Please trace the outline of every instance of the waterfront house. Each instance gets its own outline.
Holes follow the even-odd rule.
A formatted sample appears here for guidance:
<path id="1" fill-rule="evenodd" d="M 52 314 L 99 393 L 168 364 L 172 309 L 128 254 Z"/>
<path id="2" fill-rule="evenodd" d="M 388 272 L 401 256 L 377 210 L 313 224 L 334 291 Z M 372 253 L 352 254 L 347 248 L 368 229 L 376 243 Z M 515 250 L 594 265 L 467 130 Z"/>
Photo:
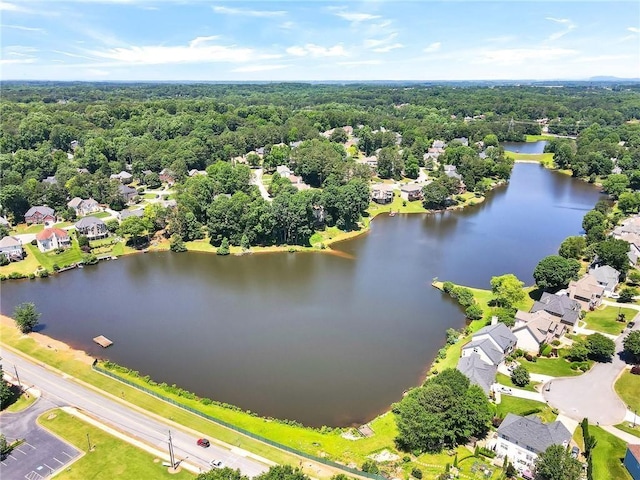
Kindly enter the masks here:
<path id="1" fill-rule="evenodd" d="M 499 458 L 507 457 L 518 471 L 531 470 L 539 454 L 545 451 L 550 445 L 561 445 L 566 448 L 569 444 L 572 437 L 571 433 L 561 422 L 557 421 L 548 424 L 544 423 L 535 415 L 523 417 L 509 412 L 497 430 L 497 438 L 495 450 Z"/>
<path id="2" fill-rule="evenodd" d="M 605 293 L 605 286 L 601 285 L 595 276 L 588 274 L 580 278 L 579 280 L 570 282 L 567 290 L 570 298 L 579 302 L 583 310 L 593 310 L 602 303 L 602 299 Z"/>
<path id="3" fill-rule="evenodd" d="M 83 216 L 99 211 L 100 209 L 98 202 L 92 198 L 87 199 L 83 199 L 76 197 L 67 203 L 68 207 L 73 209 L 77 216 Z"/>
<path id="4" fill-rule="evenodd" d="M 24 252 L 23 251 L 22 243 L 19 238 L 12 236 L 4 236 L 0 241 L 0 255 L 4 256 L 8 259 L 14 261 L 22 260 Z"/>
<path id="5" fill-rule="evenodd" d="M 517 348 L 530 352 L 538 353 L 542 344 L 549 344 L 553 341 L 562 337 L 568 327 L 560 322 L 558 318 L 543 310 L 539 310 L 533 313 L 517 310 L 515 317 L 515 324 L 512 331 L 517 340 Z"/>
<path id="6" fill-rule="evenodd" d="M 374 202 L 381 204 L 386 204 L 392 202 L 394 194 L 393 191 L 393 185 L 387 184 L 376 184 L 371 187 L 371 197 Z"/>
<path id="7" fill-rule="evenodd" d="M 423 199 L 422 192 L 423 185 L 419 184 L 406 184 L 402 185 L 400 190 L 402 199 L 408 201 L 412 201 L 419 200 Z"/>
<path id="8" fill-rule="evenodd" d="M 619 281 L 619 277 L 620 273 L 613 267 L 605 265 L 590 268 L 588 274 L 593 277 L 594 277 L 598 284 L 604 288 L 604 295 L 609 296 L 613 293 Z"/>
<path id="9" fill-rule="evenodd" d="M 130 204 L 134 203 L 138 195 L 137 190 L 133 188 L 126 185 L 118 185 L 118 191 L 119 195 L 124 199 L 125 203 Z"/>
<path id="10" fill-rule="evenodd" d="M 457 369 L 469 379 L 471 384 L 476 385 L 482 388 L 485 394 L 489 394 L 492 384 L 494 383 L 497 371 L 497 366 L 484 361 L 480 355 L 476 353 L 473 353 L 465 357 L 460 358 L 457 365 Z"/>
<path id="11" fill-rule="evenodd" d="M 47 228 L 35 235 L 36 236 L 37 245 L 40 251 L 45 252 L 59 248 L 67 248 L 71 246 L 71 240 L 68 233 L 64 230 L 59 228 Z"/>
<path id="12" fill-rule="evenodd" d="M 581 305 L 576 300 L 569 298 L 569 295 L 565 293 L 559 294 L 552 294 L 544 291 L 540 300 L 535 302 L 530 311 L 532 313 L 541 310 L 543 310 L 559 318 L 561 323 L 568 325 L 572 330 L 575 326 L 580 315 Z"/>
<path id="13" fill-rule="evenodd" d="M 640 444 L 628 444 L 626 452 L 623 463 L 630 475 L 633 480 L 640 480 Z"/>
<path id="14" fill-rule="evenodd" d="M 81 234 L 86 236 L 89 240 L 93 240 L 102 238 L 107 237 L 109 233 L 107 228 L 104 222 L 99 218 L 91 216 L 87 216 L 79 220 L 75 225 L 77 231 Z"/>
<path id="15" fill-rule="evenodd" d="M 452 178 L 458 181 L 458 189 L 457 193 L 460 194 L 466 192 L 466 186 L 462 178 L 462 175 L 457 172 L 457 167 L 453 165 L 444 165 L 443 167 L 444 173 L 447 177 Z"/>
<path id="16" fill-rule="evenodd" d="M 34 206 L 29 209 L 25 214 L 25 222 L 28 224 L 38 224 L 42 223 L 46 224 L 51 222 L 55 222 L 56 219 L 54 210 L 48 206 L 43 205 L 39 206 Z"/>

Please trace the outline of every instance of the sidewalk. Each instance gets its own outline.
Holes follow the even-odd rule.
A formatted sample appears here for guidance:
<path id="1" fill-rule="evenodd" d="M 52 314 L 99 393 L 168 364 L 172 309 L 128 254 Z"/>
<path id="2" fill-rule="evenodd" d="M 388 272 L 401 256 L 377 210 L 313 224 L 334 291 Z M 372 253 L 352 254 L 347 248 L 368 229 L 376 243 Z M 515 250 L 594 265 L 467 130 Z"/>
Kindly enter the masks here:
<path id="1" fill-rule="evenodd" d="M 629 444 L 640 444 L 640 437 L 635 436 L 623 431 L 618 429 L 613 426 L 601 426 L 601 428 L 624 441 Z"/>

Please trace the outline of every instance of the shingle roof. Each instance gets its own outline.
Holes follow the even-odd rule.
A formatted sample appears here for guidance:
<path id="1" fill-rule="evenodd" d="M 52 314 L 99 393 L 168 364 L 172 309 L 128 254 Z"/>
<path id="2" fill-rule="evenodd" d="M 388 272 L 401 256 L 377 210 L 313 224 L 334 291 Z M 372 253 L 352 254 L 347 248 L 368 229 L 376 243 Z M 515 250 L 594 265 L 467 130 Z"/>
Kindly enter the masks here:
<path id="1" fill-rule="evenodd" d="M 491 386 L 494 383 L 497 370 L 497 367 L 484 362 L 478 354 L 472 353 L 471 355 L 460 358 L 456 368 L 469 379 L 472 384 L 480 386 L 484 392 L 488 394 Z"/>
<path id="2" fill-rule="evenodd" d="M 481 340 L 474 340 L 470 342 L 463 346 L 463 350 L 472 349 L 476 348 L 483 351 L 491 360 L 497 366 L 502 360 L 504 353 L 498 350 L 490 339 L 483 339 Z"/>
<path id="3" fill-rule="evenodd" d="M 628 449 L 638 462 L 640 462 L 640 444 L 630 444 L 626 446 Z"/>
<path id="4" fill-rule="evenodd" d="M 550 445 L 568 445 L 571 439 L 571 433 L 561 422 L 557 421 L 547 424 L 543 423 L 539 418 L 535 416 L 523 417 L 509 413 L 504 420 L 498 429 L 498 435 L 508 441 L 526 449 L 527 447 L 534 452 L 538 454 L 544 452 Z"/>
<path id="5" fill-rule="evenodd" d="M 502 348 L 503 352 L 517 343 L 517 339 L 508 327 L 503 323 L 499 322 L 495 324 L 486 326 L 476 332 L 473 336 L 475 338 L 481 335 L 485 335 L 487 334 Z"/>
<path id="6" fill-rule="evenodd" d="M 99 218 L 92 216 L 88 216 L 79 220 L 75 225 L 76 228 L 86 228 L 95 225 L 100 225 L 100 224 L 104 225 L 104 222 Z"/>
<path id="7" fill-rule="evenodd" d="M 22 245 L 21 241 L 17 238 L 12 236 L 4 236 L 0 241 L 0 248 L 13 247 Z"/>
<path id="8" fill-rule="evenodd" d="M 58 228 L 53 227 L 51 228 L 47 228 L 35 235 L 37 240 L 45 240 L 55 236 L 61 239 L 69 238 L 68 234 L 65 230 Z"/>
<path id="9" fill-rule="evenodd" d="M 55 210 L 47 206 L 33 206 L 25 213 L 25 217 L 28 217 L 33 215 L 37 212 L 44 216 L 53 216 L 55 212 L 53 211 Z"/>
<path id="10" fill-rule="evenodd" d="M 83 200 L 79 197 L 74 197 L 73 199 L 69 201 L 67 205 L 71 208 L 77 208 L 80 204 L 82 201 Z"/>
<path id="11" fill-rule="evenodd" d="M 620 273 L 615 269 L 608 265 L 603 265 L 589 270 L 589 275 L 593 276 L 600 284 L 613 287 L 618 283 Z"/>
<path id="12" fill-rule="evenodd" d="M 578 319 L 581 308 L 580 304 L 566 295 L 556 295 L 545 292 L 539 301 L 536 301 L 531 309 L 532 313 L 540 310 L 544 310 L 554 315 L 562 317 L 563 322 L 574 325 Z"/>

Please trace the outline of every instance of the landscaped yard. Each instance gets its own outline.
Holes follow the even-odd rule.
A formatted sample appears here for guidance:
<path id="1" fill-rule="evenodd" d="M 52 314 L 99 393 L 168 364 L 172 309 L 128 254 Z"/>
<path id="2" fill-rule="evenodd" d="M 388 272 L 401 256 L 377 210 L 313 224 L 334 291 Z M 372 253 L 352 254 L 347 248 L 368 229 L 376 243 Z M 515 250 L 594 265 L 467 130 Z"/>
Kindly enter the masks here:
<path id="1" fill-rule="evenodd" d="M 629 371 L 625 371 L 616 382 L 615 389 L 618 394 L 625 403 L 632 411 L 634 410 L 640 413 L 640 375 L 632 375 Z"/>
<path id="2" fill-rule="evenodd" d="M 620 334 L 625 327 L 627 322 L 632 320 L 636 313 L 633 309 L 609 306 L 605 308 L 588 312 L 584 320 L 586 323 L 586 328 L 609 334 L 616 335 Z M 624 314 L 626 321 L 622 322 L 616 321 L 619 313 Z"/>
<path id="3" fill-rule="evenodd" d="M 25 246 L 26 257 L 25 255 L 24 259 L 18 262 L 12 262 L 7 265 L 0 267 L 0 275 L 8 276 L 10 273 L 15 272 L 25 275 L 28 275 L 35 272 L 39 268 L 40 264 L 37 259 L 35 255 L 31 254 L 29 250 Z"/>
<path id="4" fill-rule="evenodd" d="M 637 417 L 636 423 L 637 424 L 633 427 L 633 422 L 631 423 L 625 422 L 621 424 L 615 425 L 616 428 L 623 431 L 638 437 L 639 438 L 638 443 L 640 443 L 640 423 L 637 423 L 639 420 L 640 422 L 640 417 Z"/>
<path id="5" fill-rule="evenodd" d="M 45 225 L 41 224 L 33 224 L 29 225 L 25 224 L 19 224 L 15 227 L 15 231 L 19 234 L 27 234 L 32 233 L 34 234 L 39 232 L 43 230 Z"/>
<path id="6" fill-rule="evenodd" d="M 11 402 L 3 411 L 14 413 L 19 412 L 25 409 L 36 401 L 38 397 L 34 395 L 27 392 L 21 392 L 17 386 L 12 386 L 11 391 L 13 395 Z"/>
<path id="7" fill-rule="evenodd" d="M 517 359 L 519 363 L 525 366 L 530 373 L 553 376 L 553 377 L 574 376 L 582 374 L 583 372 L 571 369 L 571 362 L 570 362 L 563 358 L 545 358 L 543 357 L 537 358 L 535 362 L 527 361 L 523 356 Z"/>
<path id="8" fill-rule="evenodd" d="M 111 215 L 109 212 L 105 211 L 100 211 L 102 212 L 98 212 L 90 214 L 89 216 L 91 216 L 99 218 L 103 218 L 110 217 Z"/>
<path id="9" fill-rule="evenodd" d="M 593 479 L 631 480 L 631 476 L 622 464 L 622 460 L 626 451 L 626 443 L 622 440 L 614 436 L 597 426 L 589 425 L 589 433 L 595 437 L 597 441 L 596 448 L 592 451 L 593 467 Z"/>
<path id="10" fill-rule="evenodd" d="M 82 259 L 83 254 L 79 247 L 76 239 L 72 237 L 72 247 L 65 249 L 63 253 L 57 254 L 54 252 L 42 252 L 35 246 L 29 244 L 25 246 L 29 253 L 31 255 L 35 256 L 39 263 L 50 272 L 53 271 L 54 264 L 61 268 L 80 262 Z"/>
<path id="11" fill-rule="evenodd" d="M 517 388 L 522 389 L 528 391 L 535 392 L 535 387 L 538 383 L 531 382 L 525 387 L 518 387 L 511 381 L 511 377 L 501 373 L 497 373 L 496 381 L 501 384 L 513 388 Z"/>
<path id="12" fill-rule="evenodd" d="M 501 403 L 497 405 L 497 416 L 504 418 L 509 413 L 513 413 L 522 416 L 533 414 L 535 414 L 541 418 L 544 422 L 551 422 L 555 420 L 557 416 L 548 405 L 538 401 L 515 397 L 503 394 L 501 397 Z"/>
<path id="13" fill-rule="evenodd" d="M 512 159 L 517 160 L 533 161 L 538 162 L 547 167 L 553 167 L 553 153 L 529 154 L 516 153 L 516 152 L 505 151 L 505 156 Z"/>
<path id="14" fill-rule="evenodd" d="M 43 414 L 38 420 L 40 424 L 84 452 L 84 456 L 64 469 L 60 474 L 56 475 L 56 479 L 70 480 L 99 479 L 110 480 L 114 479 L 133 480 L 152 478 L 157 479 L 193 479 L 194 475 L 186 471 L 182 471 L 176 474 L 170 474 L 160 459 L 155 459 L 153 455 L 111 435 L 61 410 L 55 410 Z M 93 451 L 88 452 L 87 434 L 90 439 Z"/>

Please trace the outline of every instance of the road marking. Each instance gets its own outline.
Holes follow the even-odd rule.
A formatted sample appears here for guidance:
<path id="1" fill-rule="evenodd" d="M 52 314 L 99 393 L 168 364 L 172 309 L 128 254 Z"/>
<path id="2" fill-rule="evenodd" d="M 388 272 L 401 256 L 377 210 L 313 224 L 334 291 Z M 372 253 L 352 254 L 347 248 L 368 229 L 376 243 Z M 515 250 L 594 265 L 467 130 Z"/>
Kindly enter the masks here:
<path id="1" fill-rule="evenodd" d="M 45 463 L 43 465 L 48 468 L 51 473 L 53 470 L 54 469 Z"/>
<path id="2" fill-rule="evenodd" d="M 36 472 L 34 471 L 33 471 L 26 475 L 25 474 L 25 478 L 28 480 L 40 480 L 44 478 Z"/>
<path id="3" fill-rule="evenodd" d="M 24 445 L 28 445 L 30 447 L 35 450 L 36 448 L 36 447 L 32 445 L 25 441 L 26 442 L 23 442 Z"/>
<path id="4" fill-rule="evenodd" d="M 75 457 L 71 455 L 66 452 L 62 451 L 61 453 L 65 455 L 71 459 Z"/>
<path id="5" fill-rule="evenodd" d="M 57 459 L 58 458 L 52 457 L 53 459 L 54 460 L 62 465 L 64 465 L 64 463 Z"/>
<path id="6" fill-rule="evenodd" d="M 17 447 L 13 450 L 16 451 L 23 454 L 23 455 L 27 456 L 27 453 L 26 453 L 19 449 L 21 448 Z"/>

